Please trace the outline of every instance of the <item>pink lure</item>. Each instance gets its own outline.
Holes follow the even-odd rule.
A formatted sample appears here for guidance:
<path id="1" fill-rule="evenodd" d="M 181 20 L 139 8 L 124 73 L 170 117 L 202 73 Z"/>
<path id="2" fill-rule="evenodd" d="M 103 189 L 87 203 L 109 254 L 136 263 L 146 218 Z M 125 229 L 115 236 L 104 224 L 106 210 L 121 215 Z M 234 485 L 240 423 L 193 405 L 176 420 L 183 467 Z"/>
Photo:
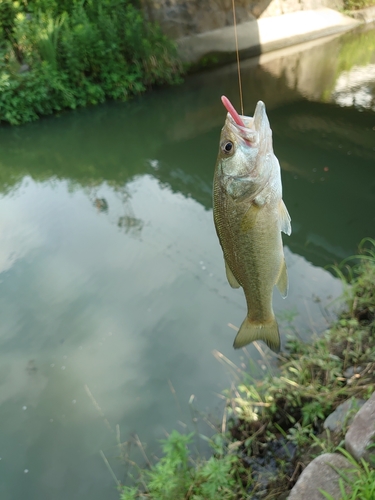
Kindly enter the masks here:
<path id="1" fill-rule="evenodd" d="M 232 117 L 236 124 L 240 126 L 245 127 L 245 125 L 237 112 L 229 100 L 226 96 L 221 96 L 221 100 L 224 106 Z"/>

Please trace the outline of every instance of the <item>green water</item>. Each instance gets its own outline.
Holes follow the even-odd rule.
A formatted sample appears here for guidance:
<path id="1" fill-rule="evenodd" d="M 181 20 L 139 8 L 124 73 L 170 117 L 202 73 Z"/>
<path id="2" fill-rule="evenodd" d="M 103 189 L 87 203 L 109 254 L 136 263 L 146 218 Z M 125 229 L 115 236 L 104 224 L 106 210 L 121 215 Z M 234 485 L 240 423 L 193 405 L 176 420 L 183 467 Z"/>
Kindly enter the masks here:
<path id="1" fill-rule="evenodd" d="M 220 130 L 226 115 L 219 96 L 225 94 L 237 104 L 237 69 L 231 66 L 189 78 L 183 86 L 160 90 L 127 104 L 116 103 L 65 114 L 17 129 L 0 128 L 0 500 L 81 500 L 118 499 L 115 484 L 99 451 L 103 452 L 120 482 L 126 479 L 126 471 L 117 442 L 146 441 L 149 457 L 157 450 L 157 441 L 172 429 L 194 428 L 193 418 L 206 411 L 213 422 L 220 421 L 224 402 L 216 395 L 229 386 L 235 372 L 212 355 L 217 351 L 241 368 L 249 366 L 255 371 L 265 368 L 254 347 L 236 353 L 231 347 L 235 333 L 227 324 L 239 325 L 245 316 L 245 303 L 241 290 L 232 290 L 226 281 L 222 257 L 212 222 L 211 186 Z M 374 236 L 375 208 L 375 78 L 374 29 L 243 62 L 245 112 L 251 115 L 258 98 L 266 102 L 274 139 L 275 150 L 282 167 L 284 199 L 292 218 L 293 235 L 284 238 L 291 292 L 284 302 L 275 291 L 274 302 L 283 337 L 295 327 L 305 340 L 328 326 L 342 285 L 323 267 L 355 252 L 358 243 L 364 236 Z M 199 432 L 208 434 L 211 427 L 198 417 Z M 143 463 L 133 444 L 122 448 Z"/>

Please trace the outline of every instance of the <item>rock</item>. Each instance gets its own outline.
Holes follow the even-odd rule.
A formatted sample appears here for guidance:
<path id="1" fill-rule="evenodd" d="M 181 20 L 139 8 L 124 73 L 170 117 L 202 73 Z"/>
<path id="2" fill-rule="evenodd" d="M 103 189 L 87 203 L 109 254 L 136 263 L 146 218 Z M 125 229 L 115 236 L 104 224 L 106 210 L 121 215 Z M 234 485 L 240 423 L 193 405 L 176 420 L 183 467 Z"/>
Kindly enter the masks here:
<path id="1" fill-rule="evenodd" d="M 348 379 L 354 376 L 355 375 L 360 373 L 363 369 L 361 366 L 356 366 L 358 367 L 351 366 L 344 371 L 343 376 Z"/>
<path id="2" fill-rule="evenodd" d="M 364 404 L 365 400 L 355 398 L 351 398 L 338 406 L 335 411 L 328 416 L 325 421 L 323 425 L 325 429 L 328 429 L 333 432 L 339 432 L 343 430 L 345 426 L 349 426 L 352 422 L 356 413 Z"/>
<path id="3" fill-rule="evenodd" d="M 375 391 L 371 397 L 361 408 L 356 415 L 345 436 L 345 449 L 357 460 L 363 458 L 368 461 L 370 461 L 371 450 L 367 449 L 371 444 L 375 434 Z"/>
<path id="4" fill-rule="evenodd" d="M 342 496 L 340 489 L 339 482 L 340 477 L 333 467 L 335 467 L 341 470 L 346 469 L 353 469 L 353 465 L 342 455 L 334 453 L 329 453 L 318 456 L 304 469 L 297 482 L 291 491 L 288 500 L 324 500 L 326 497 L 318 490 L 320 489 L 328 493 L 336 500 L 340 500 Z M 350 487 L 347 484 L 348 492 Z"/>

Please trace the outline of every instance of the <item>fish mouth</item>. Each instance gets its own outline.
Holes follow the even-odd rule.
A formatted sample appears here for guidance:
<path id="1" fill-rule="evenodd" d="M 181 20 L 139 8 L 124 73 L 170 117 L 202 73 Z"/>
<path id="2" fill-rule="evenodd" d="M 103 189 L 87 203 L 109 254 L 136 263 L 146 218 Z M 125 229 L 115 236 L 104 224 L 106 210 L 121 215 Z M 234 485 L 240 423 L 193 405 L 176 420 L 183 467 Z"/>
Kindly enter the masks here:
<path id="1" fill-rule="evenodd" d="M 232 104 L 226 96 L 222 96 L 221 100 L 228 113 L 227 116 L 225 125 L 228 127 L 233 134 L 244 142 L 249 146 L 253 146 L 257 141 L 257 137 L 258 135 L 256 131 L 253 127 L 254 121 L 252 117 L 245 116 L 243 115 L 239 115 Z"/>

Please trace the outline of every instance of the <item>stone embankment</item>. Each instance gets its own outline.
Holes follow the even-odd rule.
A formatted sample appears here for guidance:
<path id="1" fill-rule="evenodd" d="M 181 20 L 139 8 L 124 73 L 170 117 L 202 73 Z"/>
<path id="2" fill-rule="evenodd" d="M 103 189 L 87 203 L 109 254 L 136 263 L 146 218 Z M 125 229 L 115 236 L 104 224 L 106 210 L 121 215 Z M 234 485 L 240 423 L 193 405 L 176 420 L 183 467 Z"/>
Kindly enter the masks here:
<path id="1" fill-rule="evenodd" d="M 239 54 L 242 59 L 324 37 L 342 33 L 353 29 L 360 25 L 361 21 L 342 14 L 332 9 L 322 8 L 322 9 L 293 12 L 279 16 L 264 18 L 243 23 L 237 26 L 237 35 Z M 178 44 L 180 55 L 183 61 L 197 65 L 215 65 L 234 61 L 236 57 L 236 45 L 233 27 L 227 27 L 178 39 Z"/>
<path id="2" fill-rule="evenodd" d="M 343 11 L 343 0 L 235 0 L 238 44 L 241 59 L 268 52 L 332 35 L 336 35 L 353 29 L 361 24 L 375 21 L 375 7 L 353 12 L 350 16 L 342 14 L 339 10 Z M 144 11 L 150 20 L 158 22 L 166 34 L 177 40 L 180 56 L 183 61 L 191 64 L 196 68 L 219 65 L 234 61 L 236 57 L 236 47 L 233 24 L 232 0 L 208 0 L 204 2 L 197 0 L 142 0 Z"/>
<path id="3" fill-rule="evenodd" d="M 371 463 L 371 447 L 375 434 L 375 392 L 365 404 L 362 400 L 350 400 L 341 405 L 326 419 L 324 427 L 338 433 L 351 419 L 352 421 L 345 436 L 345 449 L 358 461 L 363 459 Z M 325 492 L 332 496 L 334 500 L 340 500 L 342 496 L 339 482 L 341 472 L 350 478 L 354 468 L 353 464 L 340 453 L 326 453 L 314 459 L 303 471 L 288 497 L 288 500 L 300 500 L 304 499 L 315 500 L 323 500 L 327 498 L 320 491 Z M 346 483 L 345 488 L 350 494 L 350 484 Z M 353 412 L 361 406 L 359 410 L 353 418 Z"/>
<path id="4" fill-rule="evenodd" d="M 176 39 L 187 36 L 232 26 L 234 22 L 232 0 L 189 0 L 141 0 L 146 14 L 151 20 L 158 23 L 166 34 Z M 343 0 L 234 0 L 236 16 L 236 20 L 238 24 L 263 18 L 279 16 L 294 12 L 327 8 L 343 10 Z"/>

